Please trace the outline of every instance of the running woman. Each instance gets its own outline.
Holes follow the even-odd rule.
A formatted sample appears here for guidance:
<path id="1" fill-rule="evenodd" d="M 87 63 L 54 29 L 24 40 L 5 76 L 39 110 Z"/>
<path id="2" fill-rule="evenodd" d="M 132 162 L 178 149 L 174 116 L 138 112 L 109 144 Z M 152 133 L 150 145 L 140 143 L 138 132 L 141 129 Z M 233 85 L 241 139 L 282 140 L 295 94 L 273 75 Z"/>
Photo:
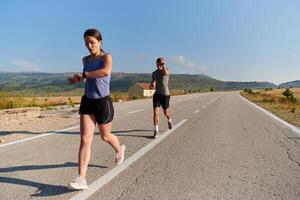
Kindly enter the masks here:
<path id="1" fill-rule="evenodd" d="M 85 31 L 84 36 L 85 46 L 91 54 L 82 58 L 83 65 L 83 72 L 74 75 L 68 78 L 69 83 L 72 84 L 79 82 L 85 82 L 85 92 L 81 99 L 79 111 L 80 117 L 80 132 L 81 138 L 78 158 L 79 166 L 78 165 L 79 175 L 69 185 L 70 188 L 78 190 L 87 189 L 88 187 L 86 179 L 86 174 L 91 152 L 91 145 L 96 125 L 98 125 L 98 127 L 102 140 L 110 144 L 114 149 L 116 153 L 115 161 L 117 165 L 121 164 L 123 162 L 125 153 L 125 145 L 120 145 L 118 138 L 115 135 L 111 134 L 112 122 L 114 115 L 114 110 L 111 98 L 109 97 L 110 92 L 109 88 L 112 65 L 112 55 L 103 51 L 101 47 L 102 43 L 102 37 L 100 32 L 95 29 L 89 29 Z"/>
<path id="2" fill-rule="evenodd" d="M 156 140 L 159 136 L 159 116 L 160 106 L 162 106 L 164 114 L 168 120 L 168 126 L 171 130 L 173 125 L 172 122 L 169 107 L 170 95 L 168 86 L 169 78 L 169 74 L 170 74 L 169 70 L 165 64 L 165 59 L 161 57 L 157 58 L 156 62 L 157 70 L 156 70 L 152 73 L 152 77 L 151 88 L 155 88 L 155 92 L 153 96 L 153 113 L 154 133 L 154 137 Z"/>

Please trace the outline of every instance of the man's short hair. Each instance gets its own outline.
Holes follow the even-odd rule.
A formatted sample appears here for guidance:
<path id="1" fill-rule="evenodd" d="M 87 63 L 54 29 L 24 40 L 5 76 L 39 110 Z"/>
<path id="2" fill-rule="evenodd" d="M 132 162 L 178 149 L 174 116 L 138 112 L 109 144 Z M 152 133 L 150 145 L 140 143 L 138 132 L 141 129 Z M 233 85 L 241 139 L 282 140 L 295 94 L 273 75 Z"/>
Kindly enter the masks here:
<path id="1" fill-rule="evenodd" d="M 165 63 L 165 59 L 163 57 L 159 57 L 158 59 L 157 57 L 156 63 L 164 64 Z"/>

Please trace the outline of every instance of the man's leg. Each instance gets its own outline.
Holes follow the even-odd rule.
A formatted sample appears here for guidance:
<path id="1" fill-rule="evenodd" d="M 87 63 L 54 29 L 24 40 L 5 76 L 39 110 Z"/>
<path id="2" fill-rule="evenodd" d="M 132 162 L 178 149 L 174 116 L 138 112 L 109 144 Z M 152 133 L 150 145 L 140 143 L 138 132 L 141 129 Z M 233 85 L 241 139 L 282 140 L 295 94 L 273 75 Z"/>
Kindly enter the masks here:
<path id="1" fill-rule="evenodd" d="M 169 108 L 170 96 L 164 96 L 163 106 L 162 104 L 164 114 L 168 120 L 168 128 L 171 129 L 172 129 L 173 126 L 171 118 L 170 110 Z"/>
<path id="2" fill-rule="evenodd" d="M 154 107 L 153 110 L 153 116 L 154 132 L 154 138 L 158 138 L 159 136 L 159 109 L 161 108 L 157 107 Z"/>
<path id="3" fill-rule="evenodd" d="M 165 109 L 164 110 L 164 114 L 168 120 L 168 128 L 171 129 L 172 129 L 173 125 L 171 118 L 171 116 L 169 108 Z"/>
<path id="4" fill-rule="evenodd" d="M 172 119 L 171 118 L 170 110 L 168 107 L 167 109 L 163 109 L 164 113 L 164 114 L 168 120 L 168 121 Z"/>

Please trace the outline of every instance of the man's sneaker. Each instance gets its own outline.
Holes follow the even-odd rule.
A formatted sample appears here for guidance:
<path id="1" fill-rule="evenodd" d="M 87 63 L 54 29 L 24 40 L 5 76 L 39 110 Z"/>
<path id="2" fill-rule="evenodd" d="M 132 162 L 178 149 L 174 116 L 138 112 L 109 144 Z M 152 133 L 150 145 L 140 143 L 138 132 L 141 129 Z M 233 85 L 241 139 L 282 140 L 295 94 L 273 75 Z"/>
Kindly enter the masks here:
<path id="1" fill-rule="evenodd" d="M 168 128 L 171 129 L 172 129 L 173 125 L 172 121 L 170 122 L 168 122 Z"/>
<path id="2" fill-rule="evenodd" d="M 154 139 L 160 138 L 159 137 L 160 133 L 158 132 L 160 131 L 154 131 L 154 137 L 153 135 Z"/>
<path id="3" fill-rule="evenodd" d="M 124 160 L 126 148 L 124 144 L 122 144 L 121 147 L 121 152 L 116 154 L 115 163 L 118 165 L 120 165 Z"/>
<path id="4" fill-rule="evenodd" d="M 75 190 L 80 190 L 87 189 L 88 187 L 86 179 L 81 177 L 82 176 L 78 176 L 77 178 L 72 181 L 69 185 L 69 188 Z"/>

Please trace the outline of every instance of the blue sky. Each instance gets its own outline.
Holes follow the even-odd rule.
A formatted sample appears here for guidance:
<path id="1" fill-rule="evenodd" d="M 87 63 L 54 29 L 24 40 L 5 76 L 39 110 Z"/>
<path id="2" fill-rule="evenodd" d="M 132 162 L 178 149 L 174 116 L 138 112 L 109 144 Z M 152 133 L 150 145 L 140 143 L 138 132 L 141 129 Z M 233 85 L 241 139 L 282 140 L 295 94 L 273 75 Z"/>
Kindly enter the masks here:
<path id="1" fill-rule="evenodd" d="M 229 81 L 265 81 L 278 83 L 300 79 L 300 1 L 296 0 L 189 0 L 182 1 L 172 0 L 141 0 L 123 1 L 112 0 L 108 1 L 92 0 L 88 1 L 68 0 L 64 1 L 54 0 L 50 1 L 32 0 L 23 1 L 1 0 L 0 5 L 0 71 L 15 71 L 74 72 L 82 70 L 81 58 L 89 53 L 85 48 L 82 35 L 85 30 L 92 27 L 100 30 L 103 36 L 103 48 L 113 55 L 113 72 L 152 72 L 155 68 L 155 59 L 159 56 L 164 56 L 172 73 L 204 74 L 220 80 Z"/>

